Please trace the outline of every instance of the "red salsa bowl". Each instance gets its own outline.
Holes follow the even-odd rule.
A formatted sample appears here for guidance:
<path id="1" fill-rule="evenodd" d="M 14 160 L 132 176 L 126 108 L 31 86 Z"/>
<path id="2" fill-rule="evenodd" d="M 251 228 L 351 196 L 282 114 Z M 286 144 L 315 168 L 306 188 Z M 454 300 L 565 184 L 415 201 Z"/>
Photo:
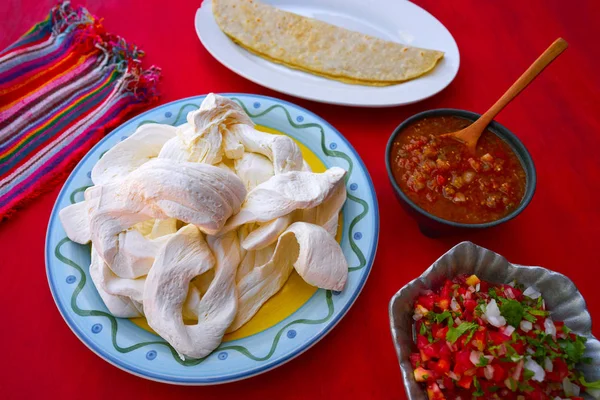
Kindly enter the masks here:
<path id="1" fill-rule="evenodd" d="M 469 153 L 465 146 L 449 138 L 441 138 L 441 134 L 460 130 L 479 118 L 480 114 L 456 109 L 437 109 L 423 112 L 410 117 L 398 126 L 389 139 L 386 150 L 386 165 L 389 179 L 402 206 L 415 218 L 422 233 L 431 237 L 456 233 L 460 231 L 487 228 L 498 225 L 515 217 L 528 205 L 534 195 L 536 184 L 536 173 L 532 158 L 520 140 L 502 125 L 493 120 L 479 140 L 475 154 Z"/>

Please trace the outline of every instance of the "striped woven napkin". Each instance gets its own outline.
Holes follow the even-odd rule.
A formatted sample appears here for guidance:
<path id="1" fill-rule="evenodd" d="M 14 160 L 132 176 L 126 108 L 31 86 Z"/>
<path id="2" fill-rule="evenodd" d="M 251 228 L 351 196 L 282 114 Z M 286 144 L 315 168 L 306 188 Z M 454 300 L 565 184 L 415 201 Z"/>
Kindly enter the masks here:
<path id="1" fill-rule="evenodd" d="M 99 20 L 82 7 L 74 8 L 67 1 L 53 8 L 47 19 L 34 26 L 15 43 L 0 53 L 0 221 L 13 213 L 16 207 L 39 194 L 70 171 L 76 162 L 108 131 L 121 123 L 128 114 L 157 100 L 156 86 L 161 70 L 155 67 L 143 70 L 140 62 L 143 52 L 116 36 L 105 32 Z"/>

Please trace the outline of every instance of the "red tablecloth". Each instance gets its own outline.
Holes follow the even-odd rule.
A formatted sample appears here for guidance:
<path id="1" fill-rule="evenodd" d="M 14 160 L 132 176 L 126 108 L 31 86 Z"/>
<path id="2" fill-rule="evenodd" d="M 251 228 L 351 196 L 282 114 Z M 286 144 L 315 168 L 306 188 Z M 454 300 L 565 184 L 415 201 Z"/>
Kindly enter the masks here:
<path id="1" fill-rule="evenodd" d="M 389 331 L 387 308 L 390 297 L 453 245 L 467 239 L 501 253 L 515 263 L 546 266 L 571 277 L 585 297 L 593 318 L 600 321 L 600 301 L 598 252 L 600 176 L 598 152 L 600 148 L 600 80 L 599 75 L 600 2 L 552 0 L 458 1 L 420 0 L 416 2 L 438 18 L 454 35 L 461 53 L 461 68 L 455 80 L 445 91 L 426 101 L 405 107 L 388 109 L 352 109 L 300 100 L 260 87 L 230 72 L 211 57 L 198 40 L 192 23 L 200 0 L 90 0 L 84 3 L 93 14 L 103 17 L 106 27 L 147 51 L 147 62 L 163 67 L 162 102 L 210 92 L 243 92 L 264 94 L 290 100 L 322 116 L 346 136 L 364 160 L 376 185 L 381 214 L 381 231 L 377 259 L 363 293 L 345 318 L 327 337 L 303 355 L 276 370 L 245 381 L 213 387 L 178 387 L 147 381 L 117 369 L 90 352 L 67 327 L 54 304 L 45 277 L 43 249 L 48 219 L 60 185 L 15 215 L 12 220 L 0 224 L 0 398 L 168 398 L 220 399 L 324 398 L 337 399 L 405 399 L 401 377 Z M 534 200 L 520 217 L 496 229 L 474 234 L 434 240 L 422 236 L 415 225 L 395 200 L 384 167 L 384 149 L 390 133 L 403 119 L 420 111 L 444 106 L 483 112 L 553 40 L 562 35 L 571 46 L 553 65 L 499 116 L 498 120 L 518 135 L 529 149 L 537 166 L 538 186 Z M 31 25 L 45 17 L 54 0 L 0 1 L 0 48 L 10 44 Z M 600 322 L 594 328 L 595 335 L 600 336 Z"/>

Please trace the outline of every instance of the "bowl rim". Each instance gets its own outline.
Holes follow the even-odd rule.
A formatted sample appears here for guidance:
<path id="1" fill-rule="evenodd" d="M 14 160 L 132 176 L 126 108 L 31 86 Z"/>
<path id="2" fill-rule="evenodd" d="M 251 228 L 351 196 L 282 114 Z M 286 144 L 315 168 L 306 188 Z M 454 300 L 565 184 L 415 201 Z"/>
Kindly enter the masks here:
<path id="1" fill-rule="evenodd" d="M 387 142 L 385 154 L 385 161 L 388 178 L 397 195 L 414 210 L 421 215 L 444 225 L 466 229 L 478 229 L 492 227 L 511 220 L 521 213 L 530 203 L 535 193 L 537 182 L 535 165 L 529 151 L 517 136 L 500 123 L 494 120 L 485 128 L 491 131 L 508 145 L 520 161 L 526 173 L 526 183 L 525 192 L 519 206 L 509 214 L 497 220 L 481 223 L 471 224 L 456 222 L 441 218 L 421 208 L 408 197 L 399 186 L 394 177 L 391 164 L 391 154 L 395 138 L 411 123 L 424 118 L 432 116 L 452 115 L 475 121 L 481 114 L 466 110 L 449 108 L 440 108 L 423 111 L 413 115 L 402 122 L 395 128 Z"/>

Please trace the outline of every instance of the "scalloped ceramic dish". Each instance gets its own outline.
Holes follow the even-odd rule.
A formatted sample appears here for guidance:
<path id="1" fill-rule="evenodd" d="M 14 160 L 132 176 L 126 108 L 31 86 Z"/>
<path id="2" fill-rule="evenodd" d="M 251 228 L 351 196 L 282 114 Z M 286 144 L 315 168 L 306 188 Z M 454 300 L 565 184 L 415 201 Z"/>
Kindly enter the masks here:
<path id="1" fill-rule="evenodd" d="M 392 297 L 389 307 L 389 313 L 392 336 L 400 365 L 406 392 L 410 400 L 427 400 L 426 392 L 414 379 L 409 356 L 414 347 L 412 313 L 414 300 L 421 291 L 441 285 L 446 277 L 453 277 L 459 274 L 475 274 L 482 279 L 496 283 L 507 283 L 514 280 L 526 286 L 533 286 L 541 292 L 554 321 L 562 321 L 576 333 L 588 338 L 585 355 L 593 360 L 591 364 L 582 366 L 581 370 L 588 381 L 600 380 L 600 343 L 591 333 L 592 321 L 583 298 L 572 281 L 562 274 L 540 267 L 523 266 L 509 263 L 505 258 L 494 252 L 469 242 L 462 242 L 451 249 L 430 266 L 420 277 L 408 283 Z M 587 398 L 592 398 L 586 394 Z"/>
<path id="2" fill-rule="evenodd" d="M 377 244 L 379 219 L 375 192 L 367 170 L 355 151 L 343 136 L 325 121 L 307 110 L 287 102 L 268 97 L 244 94 L 224 94 L 241 105 L 255 122 L 266 130 L 287 134 L 298 142 L 303 153 L 322 168 L 336 166 L 346 169 L 348 198 L 342 210 L 341 246 L 350 266 L 347 284 L 342 292 L 332 292 L 309 287 L 301 291 L 304 297 L 293 296 L 292 275 L 282 290 L 272 300 L 279 296 L 271 308 L 264 313 L 260 324 L 254 324 L 253 330 L 239 333 L 257 319 L 262 310 L 248 323 L 229 337 L 210 355 L 203 359 L 182 361 L 171 347 L 162 338 L 143 328 L 143 322 L 117 318 L 109 314 L 89 277 L 90 247 L 73 243 L 66 236 L 58 218 L 58 211 L 67 205 L 81 200 L 85 189 L 91 185 L 90 170 L 103 153 L 135 131 L 139 125 L 151 122 L 176 125 L 184 123 L 187 112 L 198 108 L 205 95 L 180 100 L 160 106 L 136 117 L 116 129 L 101 141 L 87 154 L 70 175 L 58 197 L 51 215 L 46 240 L 46 270 L 53 297 L 64 319 L 79 339 L 98 355 L 112 364 L 131 373 L 145 378 L 169 383 L 195 385 L 223 383 L 246 378 L 272 369 L 294 358 L 315 344 L 337 324 L 356 300 L 366 281 L 373 262 Z"/>

